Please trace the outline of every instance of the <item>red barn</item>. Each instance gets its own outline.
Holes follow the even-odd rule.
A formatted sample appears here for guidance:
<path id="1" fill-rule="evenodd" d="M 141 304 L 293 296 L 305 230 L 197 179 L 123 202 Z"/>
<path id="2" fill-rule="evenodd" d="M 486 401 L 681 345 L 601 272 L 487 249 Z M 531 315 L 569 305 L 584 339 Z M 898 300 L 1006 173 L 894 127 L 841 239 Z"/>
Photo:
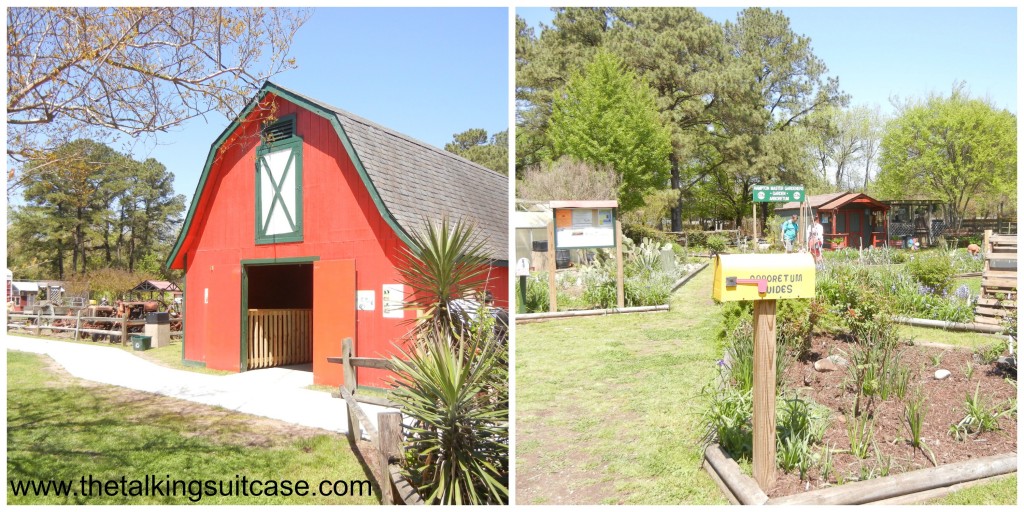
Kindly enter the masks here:
<path id="1" fill-rule="evenodd" d="M 357 357 L 390 356 L 417 313 L 397 309 L 407 292 L 399 281 L 400 247 L 409 245 L 409 233 L 422 227 L 425 219 L 466 218 L 487 238 L 486 247 L 493 259 L 487 287 L 501 307 L 508 306 L 508 177 L 347 112 L 267 82 L 242 113 L 212 145 L 180 235 L 167 260 L 168 267 L 185 270 L 185 316 L 183 360 L 211 368 L 236 371 L 311 362 L 316 384 L 341 385 L 341 365 L 327 363 L 326 358 L 340 355 L 342 338 L 353 337 Z M 359 385 L 382 386 L 386 374 L 375 369 L 359 372 Z"/>

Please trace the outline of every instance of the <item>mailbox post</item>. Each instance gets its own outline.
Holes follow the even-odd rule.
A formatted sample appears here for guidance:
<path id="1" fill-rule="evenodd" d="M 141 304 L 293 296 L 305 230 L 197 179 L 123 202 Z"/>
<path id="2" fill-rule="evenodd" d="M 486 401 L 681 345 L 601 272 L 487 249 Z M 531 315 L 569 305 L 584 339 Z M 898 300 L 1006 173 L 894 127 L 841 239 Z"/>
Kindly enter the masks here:
<path id="1" fill-rule="evenodd" d="M 815 269 L 813 257 L 806 253 L 768 254 L 717 255 L 714 267 L 713 297 L 717 302 L 753 300 L 754 349 L 753 384 L 753 478 L 763 490 L 769 489 L 775 481 L 776 439 L 775 402 L 776 392 L 776 308 L 778 299 L 815 298 Z"/>

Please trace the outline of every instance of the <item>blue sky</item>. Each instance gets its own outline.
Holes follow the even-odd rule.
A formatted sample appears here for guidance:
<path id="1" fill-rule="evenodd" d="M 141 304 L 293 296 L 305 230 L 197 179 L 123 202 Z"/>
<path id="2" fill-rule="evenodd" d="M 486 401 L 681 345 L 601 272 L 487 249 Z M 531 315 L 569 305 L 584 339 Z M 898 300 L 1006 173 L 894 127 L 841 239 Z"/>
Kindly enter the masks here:
<path id="1" fill-rule="evenodd" d="M 884 113 L 892 113 L 889 97 L 895 95 L 903 99 L 923 98 L 932 93 L 949 94 L 955 81 L 964 81 L 973 96 L 989 98 L 998 107 L 1017 113 L 1017 14 L 1014 8 L 883 8 L 775 7 L 788 16 L 794 33 L 809 36 L 815 54 L 829 67 L 829 76 L 838 76 L 841 88 L 851 95 L 851 105 L 879 105 Z M 554 13 L 545 8 L 519 8 L 515 11 L 536 28 L 541 21 L 549 25 Z M 740 8 L 698 8 L 716 22 L 735 21 Z"/>
<path id="2" fill-rule="evenodd" d="M 509 68 L 508 63 L 508 8 L 471 9 L 455 8 L 419 9 L 395 9 L 318 8 L 295 36 L 291 53 L 297 60 L 298 68 L 273 77 L 272 81 L 438 147 L 452 140 L 452 135 L 470 128 L 485 128 L 489 134 L 508 129 Z M 136 146 L 135 158 L 154 157 L 175 174 L 175 189 L 191 200 L 211 144 L 229 123 L 223 116 L 213 115 L 191 121 L 175 131 L 159 135 L 154 143 Z"/>

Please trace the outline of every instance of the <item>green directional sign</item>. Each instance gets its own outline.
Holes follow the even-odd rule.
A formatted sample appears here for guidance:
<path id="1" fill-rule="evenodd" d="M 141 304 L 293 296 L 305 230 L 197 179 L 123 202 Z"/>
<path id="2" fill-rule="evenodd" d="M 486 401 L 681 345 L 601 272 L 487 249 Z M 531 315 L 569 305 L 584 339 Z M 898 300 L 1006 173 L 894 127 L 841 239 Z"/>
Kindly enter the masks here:
<path id="1" fill-rule="evenodd" d="M 799 202 L 804 200 L 805 194 L 803 186 L 780 185 L 756 185 L 752 187 L 753 202 L 790 202 L 795 201 Z"/>

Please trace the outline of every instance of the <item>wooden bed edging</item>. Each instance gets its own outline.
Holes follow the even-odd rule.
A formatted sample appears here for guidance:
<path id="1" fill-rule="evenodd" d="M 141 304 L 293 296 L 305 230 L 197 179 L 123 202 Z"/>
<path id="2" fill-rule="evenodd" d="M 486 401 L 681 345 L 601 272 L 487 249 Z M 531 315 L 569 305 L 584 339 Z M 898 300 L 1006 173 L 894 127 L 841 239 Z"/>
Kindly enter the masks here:
<path id="1" fill-rule="evenodd" d="M 762 505 L 769 501 L 768 497 L 760 488 L 754 479 L 744 474 L 735 461 L 724 452 L 718 444 L 713 444 L 705 450 L 706 469 L 714 473 L 713 478 L 725 485 L 729 494 L 731 494 L 739 504 L 748 505 Z"/>
<path id="2" fill-rule="evenodd" d="M 908 504 L 936 498 L 976 483 L 980 483 L 1017 472 L 1016 453 L 997 455 L 884 477 L 816 490 L 794 495 L 768 499 L 752 478 L 742 473 L 738 465 L 715 443 L 705 450 L 705 467 L 720 486 L 730 500 L 742 504 L 793 505 L 823 504 L 842 505 L 869 504 Z"/>
<path id="3" fill-rule="evenodd" d="M 524 320 L 527 321 L 577 317 L 592 316 L 598 316 L 614 314 L 646 312 L 669 311 L 670 307 L 667 303 L 666 305 L 646 306 L 577 311 L 518 314 L 514 317 L 516 321 Z"/>
<path id="4" fill-rule="evenodd" d="M 1003 327 L 997 325 L 993 325 L 974 323 L 966 323 L 950 322 L 938 320 L 922 319 L 903 317 L 893 317 L 896 323 L 920 327 L 928 327 L 954 331 L 960 331 L 999 334 L 1003 332 Z"/>
<path id="5" fill-rule="evenodd" d="M 788 505 L 799 504 L 867 504 L 963 483 L 1015 472 L 1017 468 L 1016 454 L 1002 454 L 930 468 L 829 488 L 769 500 L 768 504 Z"/>

